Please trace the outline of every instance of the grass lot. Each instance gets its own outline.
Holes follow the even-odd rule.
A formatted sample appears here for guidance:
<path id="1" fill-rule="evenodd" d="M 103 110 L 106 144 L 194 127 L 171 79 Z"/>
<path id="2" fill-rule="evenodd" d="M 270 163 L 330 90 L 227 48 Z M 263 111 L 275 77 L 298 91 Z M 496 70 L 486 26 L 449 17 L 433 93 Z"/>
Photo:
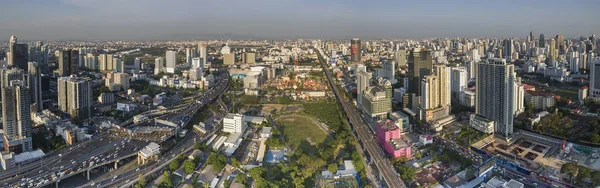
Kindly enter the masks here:
<path id="1" fill-rule="evenodd" d="M 571 98 L 573 100 L 578 100 L 578 90 L 568 90 L 562 89 L 557 91 L 553 93 L 560 96 L 562 97 L 560 98 Z"/>
<path id="2" fill-rule="evenodd" d="M 280 127 L 288 145 L 291 146 L 291 149 L 295 150 L 299 148 L 308 153 L 316 152 L 316 147 L 325 141 L 327 134 L 316 125 L 310 117 L 304 116 L 284 116 L 276 120 Z"/>

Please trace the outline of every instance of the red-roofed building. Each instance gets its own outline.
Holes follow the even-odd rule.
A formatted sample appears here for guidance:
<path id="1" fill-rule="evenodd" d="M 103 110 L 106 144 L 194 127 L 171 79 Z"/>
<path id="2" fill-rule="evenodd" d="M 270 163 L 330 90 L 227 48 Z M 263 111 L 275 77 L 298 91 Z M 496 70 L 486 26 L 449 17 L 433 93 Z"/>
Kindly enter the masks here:
<path id="1" fill-rule="evenodd" d="M 526 91 L 525 94 L 525 102 L 527 103 L 531 102 L 533 105 L 535 110 L 536 109 L 546 110 L 550 107 L 555 105 L 555 101 L 556 95 L 551 93 L 535 91 Z"/>
<path id="2" fill-rule="evenodd" d="M 524 84 L 522 84 L 525 91 L 535 91 L 536 89 L 536 87 L 532 85 Z"/>

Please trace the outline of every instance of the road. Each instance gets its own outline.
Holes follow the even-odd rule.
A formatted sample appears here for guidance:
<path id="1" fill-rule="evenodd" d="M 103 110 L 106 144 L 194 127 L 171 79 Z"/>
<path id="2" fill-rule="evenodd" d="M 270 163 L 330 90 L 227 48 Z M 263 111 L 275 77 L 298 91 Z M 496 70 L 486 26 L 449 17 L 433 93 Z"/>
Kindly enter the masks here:
<path id="1" fill-rule="evenodd" d="M 369 131 L 368 124 L 365 123 L 361 117 L 356 111 L 353 105 L 350 104 L 344 97 L 345 95 L 340 92 L 336 82 L 332 79 L 331 72 L 327 68 L 326 62 L 321 54 L 321 50 L 319 50 L 318 56 L 329 83 L 338 101 L 346 115 L 348 120 L 356 134 L 357 140 L 362 143 L 362 144 L 370 156 L 370 161 L 375 164 L 380 174 L 379 174 L 384 180 L 388 187 L 406 187 L 404 183 L 399 178 L 390 161 L 380 151 L 381 149 L 372 135 Z"/>

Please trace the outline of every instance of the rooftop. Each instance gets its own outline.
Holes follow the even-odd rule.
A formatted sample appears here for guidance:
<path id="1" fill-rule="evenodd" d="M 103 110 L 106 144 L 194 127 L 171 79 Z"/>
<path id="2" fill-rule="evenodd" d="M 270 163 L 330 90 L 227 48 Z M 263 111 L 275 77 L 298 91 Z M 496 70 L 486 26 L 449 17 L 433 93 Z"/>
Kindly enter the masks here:
<path id="1" fill-rule="evenodd" d="M 382 129 L 386 131 L 390 131 L 398 129 L 398 128 L 395 123 L 396 122 L 394 122 L 390 120 L 385 120 L 377 122 L 378 127 L 379 126 L 381 126 Z"/>
<path id="2" fill-rule="evenodd" d="M 530 95 L 537 96 L 551 97 L 555 97 L 555 94 L 551 93 L 543 92 L 535 91 L 527 90 L 526 92 L 530 94 Z"/>

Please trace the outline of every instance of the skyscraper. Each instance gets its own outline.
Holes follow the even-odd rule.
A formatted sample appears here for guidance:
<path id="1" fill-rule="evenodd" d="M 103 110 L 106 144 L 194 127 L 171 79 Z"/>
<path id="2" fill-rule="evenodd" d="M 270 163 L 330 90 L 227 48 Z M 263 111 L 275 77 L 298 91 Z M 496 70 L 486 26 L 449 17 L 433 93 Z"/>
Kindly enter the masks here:
<path id="1" fill-rule="evenodd" d="M 590 71 L 590 80 L 589 97 L 590 97 L 597 101 L 600 101 L 600 59 L 599 61 L 598 59 L 591 62 Z"/>
<path id="2" fill-rule="evenodd" d="M 204 65 L 204 69 L 207 70 L 210 68 L 210 62 L 209 64 L 207 57 L 208 59 L 207 45 L 205 43 L 201 43 L 199 44 L 198 45 L 198 51 L 199 57 L 203 59 Z"/>
<path id="3" fill-rule="evenodd" d="M 530 31 L 530 32 L 529 36 L 531 41 L 535 41 L 535 37 L 533 31 Z"/>
<path id="4" fill-rule="evenodd" d="M 560 53 L 560 54 L 564 54 L 566 49 L 564 37 L 562 34 L 560 34 L 556 36 L 556 40 L 555 49 L 557 49 L 557 54 Z"/>
<path id="5" fill-rule="evenodd" d="M 362 57 L 361 48 L 361 42 L 359 38 L 353 38 L 351 41 L 351 62 L 356 63 L 360 63 L 361 61 L 361 55 Z"/>
<path id="6" fill-rule="evenodd" d="M 164 59 L 161 57 L 159 57 L 155 59 L 155 65 L 154 74 L 157 75 L 161 73 L 162 71 L 163 73 L 164 63 Z"/>
<path id="7" fill-rule="evenodd" d="M 456 67 L 451 69 L 451 84 L 452 98 L 458 101 L 459 100 L 459 96 L 462 91 L 466 90 L 468 82 L 468 76 L 467 69 L 464 67 Z"/>
<path id="8" fill-rule="evenodd" d="M 36 62 L 41 65 L 45 65 L 49 63 L 48 47 L 40 41 L 38 41 L 33 45 L 29 47 L 29 61 L 34 62 Z"/>
<path id="9" fill-rule="evenodd" d="M 549 48 L 548 53 L 548 60 L 551 65 L 553 65 L 557 58 L 558 54 L 558 49 L 556 47 L 556 41 L 554 39 L 550 39 L 549 45 L 548 48 Z"/>
<path id="10" fill-rule="evenodd" d="M 356 76 L 357 92 L 357 103 L 360 105 L 362 105 L 363 98 L 364 92 L 370 85 L 370 80 L 372 76 L 373 75 L 369 72 L 365 72 L 367 71 L 360 70 L 357 74 Z"/>
<path id="11" fill-rule="evenodd" d="M 513 121 L 515 110 L 515 85 L 515 80 L 514 65 L 506 63 L 505 59 L 493 58 L 492 59 L 488 59 L 478 64 L 478 71 L 476 81 L 476 113 L 479 115 L 491 120 L 495 121 L 495 132 L 504 136 L 508 136 L 512 134 L 513 130 Z"/>
<path id="12" fill-rule="evenodd" d="M 400 67 L 406 67 L 407 65 L 407 63 L 406 50 L 402 49 L 399 49 L 396 53 L 396 58 L 397 66 Z"/>
<path id="13" fill-rule="evenodd" d="M 16 66 L 22 69 L 26 69 L 29 55 L 28 54 L 29 48 L 28 50 L 27 44 L 18 44 L 17 41 L 17 37 L 15 36 L 11 36 L 9 43 L 9 52 L 7 53 L 8 61 L 8 65 L 15 66 Z"/>
<path id="14" fill-rule="evenodd" d="M 21 80 L 12 80 L 9 85 L 2 88 L 2 113 L 3 127 L 5 139 L 5 149 L 17 153 L 32 151 L 31 132 L 30 94 L 29 90 Z"/>
<path id="15" fill-rule="evenodd" d="M 501 52 L 503 52 L 502 57 L 504 57 L 506 59 L 512 59 L 512 55 L 514 51 L 514 43 L 513 39 L 504 39 L 503 44 L 504 50 Z"/>
<path id="16" fill-rule="evenodd" d="M 90 118 L 91 114 L 92 98 L 92 83 L 90 79 L 85 77 L 79 77 L 72 75 L 73 76 L 62 77 L 58 78 L 57 88 L 58 90 L 58 105 L 60 110 L 71 115 L 73 118 L 77 118 L 83 120 Z"/>
<path id="17" fill-rule="evenodd" d="M 87 69 L 92 70 L 98 70 L 96 66 L 97 66 L 98 57 L 91 53 L 89 53 L 83 58 L 85 58 L 84 63 L 84 65 Z"/>
<path id="18" fill-rule="evenodd" d="M 177 52 L 175 51 L 167 51 L 166 54 L 166 71 L 164 72 L 171 73 L 175 73 L 177 58 L 176 59 Z"/>
<path id="19" fill-rule="evenodd" d="M 395 84 L 397 81 L 395 77 L 395 61 L 392 61 L 384 60 L 382 64 L 382 68 L 377 69 L 377 75 L 378 77 L 382 77 L 389 80 L 392 84 Z"/>
<path id="20" fill-rule="evenodd" d="M 191 66 L 192 62 L 193 54 L 193 52 L 192 48 L 186 48 L 186 64 L 187 66 Z"/>
<path id="21" fill-rule="evenodd" d="M 23 80 L 25 75 L 23 70 L 17 67 L 6 67 L 0 69 L 0 77 L 1 75 L 0 84 L 0 88 L 8 87 L 10 83 L 10 81 L 15 80 Z"/>
<path id="22" fill-rule="evenodd" d="M 539 47 L 541 48 L 545 48 L 545 42 L 546 44 L 545 39 L 543 34 L 540 34 L 539 43 Z"/>
<path id="23" fill-rule="evenodd" d="M 414 95 L 412 99 L 409 102 L 409 106 L 413 108 L 413 110 L 417 109 L 418 105 L 418 101 L 420 101 L 421 93 L 421 86 L 420 88 L 421 81 L 424 77 L 431 74 L 432 70 L 432 66 L 433 62 L 430 50 L 426 49 L 419 48 L 415 48 L 410 50 L 408 56 L 408 77 L 409 81 L 408 92 Z"/>
<path id="24" fill-rule="evenodd" d="M 79 54 L 77 50 L 63 50 L 59 52 L 59 58 L 58 56 L 59 64 L 59 75 L 62 76 L 68 76 L 72 74 L 76 74 L 78 70 Z"/>
<path id="25" fill-rule="evenodd" d="M 40 111 L 43 109 L 42 100 L 41 78 L 41 72 L 40 68 L 39 63 L 35 62 L 29 62 L 28 67 L 28 78 L 27 76 L 28 81 L 27 83 L 30 90 L 31 96 L 30 102 L 32 106 L 31 111 Z"/>

